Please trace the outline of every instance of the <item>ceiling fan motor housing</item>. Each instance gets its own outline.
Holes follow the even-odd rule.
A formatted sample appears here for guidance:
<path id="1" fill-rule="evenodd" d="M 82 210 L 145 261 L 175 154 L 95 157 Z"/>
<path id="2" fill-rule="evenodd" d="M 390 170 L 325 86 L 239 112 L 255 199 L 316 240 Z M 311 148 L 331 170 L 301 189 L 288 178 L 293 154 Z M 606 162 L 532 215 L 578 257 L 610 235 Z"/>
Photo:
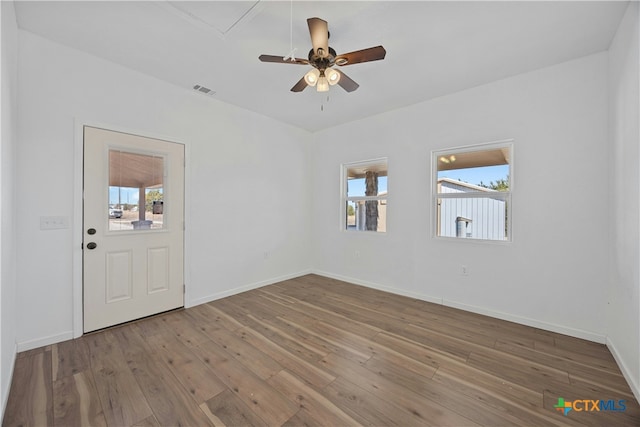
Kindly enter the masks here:
<path id="1" fill-rule="evenodd" d="M 324 70 L 335 65 L 335 59 L 337 55 L 336 51 L 331 47 L 329 47 L 329 53 L 323 57 L 323 49 L 318 49 L 318 53 L 314 52 L 313 48 L 309 51 L 308 58 L 310 65 L 320 70 Z"/>

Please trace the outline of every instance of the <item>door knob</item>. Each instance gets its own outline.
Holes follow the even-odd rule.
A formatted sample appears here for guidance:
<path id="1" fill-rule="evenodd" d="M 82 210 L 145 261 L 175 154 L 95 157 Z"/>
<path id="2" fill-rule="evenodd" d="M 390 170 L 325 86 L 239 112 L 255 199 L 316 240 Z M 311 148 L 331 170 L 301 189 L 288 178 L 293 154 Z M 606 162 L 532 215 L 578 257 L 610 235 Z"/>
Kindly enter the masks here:
<path id="1" fill-rule="evenodd" d="M 93 228 L 89 228 L 87 231 L 87 232 L 89 235 L 93 235 L 96 234 L 96 230 Z"/>
<path id="2" fill-rule="evenodd" d="M 96 248 L 97 246 L 98 245 L 94 242 L 89 242 L 87 245 L 87 249 L 92 250 Z"/>

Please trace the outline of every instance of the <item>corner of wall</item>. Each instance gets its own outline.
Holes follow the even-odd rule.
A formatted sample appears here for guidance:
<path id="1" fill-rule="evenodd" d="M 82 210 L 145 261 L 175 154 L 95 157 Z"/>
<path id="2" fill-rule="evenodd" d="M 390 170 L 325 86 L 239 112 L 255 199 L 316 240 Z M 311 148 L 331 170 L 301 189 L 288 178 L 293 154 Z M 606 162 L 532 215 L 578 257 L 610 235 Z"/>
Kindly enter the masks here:
<path id="1" fill-rule="evenodd" d="M 637 401 L 640 402 L 640 384 L 637 379 L 630 374 L 632 371 L 626 363 L 625 360 L 619 352 L 614 343 L 607 337 L 606 344 L 607 348 L 609 349 L 621 371 L 623 375 L 630 387 Z"/>
<path id="2" fill-rule="evenodd" d="M 1 47 L 0 90 L 2 94 L 0 108 L 1 137 L 0 144 L 0 309 L 0 416 L 3 417 L 10 389 L 17 350 L 16 339 L 16 311 L 15 304 L 16 282 L 16 272 L 14 259 L 15 247 L 15 219 L 14 160 L 17 135 L 17 96 L 16 91 L 18 70 L 18 31 L 13 1 L 2 1 L 0 5 L 0 41 Z"/>
<path id="3" fill-rule="evenodd" d="M 610 204 L 613 214 L 610 233 L 611 237 L 610 280 L 607 298 L 606 328 L 607 338 L 606 343 L 638 401 L 640 401 L 640 244 L 637 231 L 640 220 L 640 29 L 640 5 L 636 2 L 630 2 L 609 48 L 609 84 L 608 88 L 609 104 L 609 134 L 610 156 L 609 160 L 611 197 Z"/>

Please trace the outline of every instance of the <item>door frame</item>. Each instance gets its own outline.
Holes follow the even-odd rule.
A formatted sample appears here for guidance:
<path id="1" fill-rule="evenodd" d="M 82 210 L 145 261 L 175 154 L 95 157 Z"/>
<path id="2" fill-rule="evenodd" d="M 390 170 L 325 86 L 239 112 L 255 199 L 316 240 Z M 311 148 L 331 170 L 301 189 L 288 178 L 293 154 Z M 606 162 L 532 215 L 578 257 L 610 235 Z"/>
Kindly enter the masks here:
<path id="1" fill-rule="evenodd" d="M 190 145 L 182 141 L 178 138 L 137 129 L 133 129 L 118 125 L 91 120 L 87 120 L 76 117 L 74 123 L 73 200 L 72 227 L 73 250 L 72 259 L 72 334 L 74 339 L 83 335 L 84 331 L 83 318 L 83 255 L 82 244 L 84 236 L 83 223 L 83 174 L 84 152 L 84 126 L 88 126 L 160 140 L 184 145 L 184 210 L 183 261 L 184 265 L 183 272 L 183 281 L 185 285 L 184 302 L 184 308 L 191 306 L 189 295 L 190 271 L 187 267 L 190 254 L 188 250 L 190 238 L 189 228 L 190 218 L 190 157 Z"/>

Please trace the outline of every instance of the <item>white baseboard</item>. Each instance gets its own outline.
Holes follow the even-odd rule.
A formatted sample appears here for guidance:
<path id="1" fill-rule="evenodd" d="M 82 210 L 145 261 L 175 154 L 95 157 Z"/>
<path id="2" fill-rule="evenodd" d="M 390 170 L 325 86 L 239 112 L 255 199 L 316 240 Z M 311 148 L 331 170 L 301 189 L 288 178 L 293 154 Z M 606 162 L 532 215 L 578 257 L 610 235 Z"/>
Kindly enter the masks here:
<path id="1" fill-rule="evenodd" d="M 35 339 L 27 341 L 17 342 L 17 352 L 21 352 L 53 344 L 64 341 L 73 339 L 73 331 L 67 331 L 62 333 L 40 338 Z"/>
<path id="2" fill-rule="evenodd" d="M 311 273 L 311 269 L 280 276 L 244 285 L 207 296 L 198 298 L 185 302 L 185 308 L 188 308 L 220 299 L 240 293 L 255 289 L 272 284 L 306 275 Z"/>
<path id="3" fill-rule="evenodd" d="M 437 304 L 442 304 L 443 302 L 442 298 L 435 297 L 423 294 L 386 286 L 372 282 L 366 281 L 351 277 L 331 273 L 319 270 L 312 270 L 312 273 L 322 276 L 346 282 L 364 286 L 366 287 L 383 291 L 420 300 Z"/>
<path id="4" fill-rule="evenodd" d="M 319 275 L 380 290 L 429 302 L 463 310 L 524 325 L 538 328 L 604 344 L 606 340 L 606 336 L 582 330 L 536 320 L 511 314 L 448 300 L 442 298 L 424 294 L 402 290 L 346 276 L 339 275 L 319 270 L 313 270 L 312 272 Z"/>
<path id="5" fill-rule="evenodd" d="M 483 315 L 524 325 L 557 333 L 591 341 L 596 343 L 605 344 L 606 340 L 606 336 L 579 329 L 541 321 L 508 313 L 501 312 L 484 308 L 448 300 L 443 300 L 443 305 Z"/>
<path id="6" fill-rule="evenodd" d="M 640 402 L 640 385 L 637 378 L 632 375 L 630 370 L 619 353 L 614 343 L 607 336 L 606 344 L 614 358 L 623 375 L 630 387 L 637 401 Z"/>

